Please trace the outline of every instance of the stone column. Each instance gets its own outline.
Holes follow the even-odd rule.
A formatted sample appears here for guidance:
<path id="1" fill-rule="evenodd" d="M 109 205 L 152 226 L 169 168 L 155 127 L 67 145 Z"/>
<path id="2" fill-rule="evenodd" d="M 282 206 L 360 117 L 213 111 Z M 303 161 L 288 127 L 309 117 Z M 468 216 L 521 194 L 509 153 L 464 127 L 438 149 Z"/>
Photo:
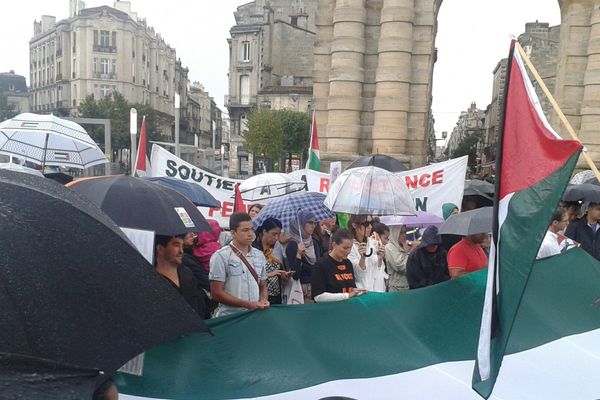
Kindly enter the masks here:
<path id="1" fill-rule="evenodd" d="M 587 148 L 592 159 L 596 161 L 600 159 L 600 1 L 596 0 L 593 5 L 593 9 L 591 12 L 589 41 L 587 47 L 587 65 L 583 85 L 583 98 L 581 106 L 581 123 L 579 137 Z M 586 165 L 580 163 L 583 168 L 590 168 Z"/>
<path id="2" fill-rule="evenodd" d="M 559 0 L 561 11 L 561 24 L 559 58 L 557 67 L 555 91 L 554 95 L 563 112 L 573 127 L 575 131 L 579 131 L 581 126 L 581 106 L 583 98 L 583 88 L 587 65 L 588 42 L 590 37 L 590 18 L 594 0 Z M 556 113 L 552 113 L 551 125 L 566 138 L 566 131 Z"/>
<path id="3" fill-rule="evenodd" d="M 329 73 L 331 65 L 331 44 L 333 37 L 333 17 L 336 0 L 319 0 L 315 19 L 316 31 L 316 36 L 314 46 L 313 94 L 313 109 L 316 114 L 316 119 L 318 127 L 319 144 L 321 153 L 327 153 L 327 143 L 326 129 L 328 124 L 328 114 L 329 78 Z"/>
<path id="4" fill-rule="evenodd" d="M 376 81 L 376 96 L 374 102 L 374 123 L 372 133 L 373 144 L 372 153 L 383 153 L 393 155 L 406 154 L 406 146 L 410 91 L 414 9 L 414 0 L 384 0 L 381 11 L 380 34 L 378 46 L 378 63 Z"/>
<path id="5" fill-rule="evenodd" d="M 325 159 L 347 161 L 353 159 L 358 152 L 361 128 L 362 92 L 362 87 L 364 80 L 364 72 L 363 68 L 365 48 L 365 41 L 366 5 L 365 0 L 337 0 L 333 17 L 333 39 L 331 45 L 331 68 L 329 74 L 328 118 L 326 134 L 327 148 Z"/>

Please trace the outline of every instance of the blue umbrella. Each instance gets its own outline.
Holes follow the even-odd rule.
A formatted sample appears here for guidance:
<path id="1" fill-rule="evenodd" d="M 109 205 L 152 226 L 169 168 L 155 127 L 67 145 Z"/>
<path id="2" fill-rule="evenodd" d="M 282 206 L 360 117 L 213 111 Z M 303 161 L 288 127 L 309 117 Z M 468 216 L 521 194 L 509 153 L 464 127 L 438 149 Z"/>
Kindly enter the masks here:
<path id="1" fill-rule="evenodd" d="M 264 220 L 270 217 L 280 220 L 285 231 L 289 231 L 289 225 L 291 221 L 295 219 L 299 210 L 303 210 L 313 213 L 317 221 L 322 221 L 334 217 L 334 213 L 324 206 L 323 202 L 327 195 L 316 192 L 296 192 L 270 201 L 260 212 L 254 220 L 254 227 L 258 228 Z"/>
<path id="2" fill-rule="evenodd" d="M 150 181 L 172 189 L 182 194 L 192 201 L 197 206 L 216 208 L 220 208 L 221 206 L 220 202 L 216 199 L 205 189 L 198 184 L 169 177 L 145 177 L 142 179 L 146 179 Z"/>

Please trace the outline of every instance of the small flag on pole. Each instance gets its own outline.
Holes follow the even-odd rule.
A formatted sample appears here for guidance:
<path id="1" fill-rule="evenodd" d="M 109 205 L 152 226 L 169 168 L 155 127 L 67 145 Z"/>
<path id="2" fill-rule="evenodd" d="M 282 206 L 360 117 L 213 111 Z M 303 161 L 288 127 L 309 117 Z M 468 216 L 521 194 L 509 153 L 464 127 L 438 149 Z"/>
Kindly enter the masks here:
<path id="1" fill-rule="evenodd" d="M 151 175 L 148 172 L 149 162 L 147 158 L 146 147 L 146 121 L 144 115 L 142 122 L 140 133 L 140 137 L 138 146 L 138 150 L 136 159 L 134 175 L 141 177 L 147 176 Z"/>
<path id="2" fill-rule="evenodd" d="M 319 150 L 318 137 L 316 117 L 316 113 L 313 113 L 312 125 L 310 139 L 310 145 L 306 167 L 306 168 L 311 170 L 320 171 L 320 155 Z"/>
<path id="3" fill-rule="evenodd" d="M 243 201 L 239 187 L 239 184 L 235 184 L 235 194 L 233 210 L 235 212 L 247 212 L 245 205 L 244 205 Z"/>

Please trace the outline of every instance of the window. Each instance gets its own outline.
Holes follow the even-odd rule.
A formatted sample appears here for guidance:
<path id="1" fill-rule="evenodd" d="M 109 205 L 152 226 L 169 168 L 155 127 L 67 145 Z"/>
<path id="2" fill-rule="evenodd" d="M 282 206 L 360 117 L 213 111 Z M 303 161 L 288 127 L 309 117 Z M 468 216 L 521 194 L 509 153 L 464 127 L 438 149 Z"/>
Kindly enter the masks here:
<path id="1" fill-rule="evenodd" d="M 298 22 L 298 16 L 291 16 L 291 25 L 296 26 L 297 26 Z"/>
<path id="2" fill-rule="evenodd" d="M 101 32 L 100 30 L 100 47 L 106 48 L 111 46 L 110 45 L 109 41 L 110 39 L 110 33 L 111 32 L 102 30 Z"/>
<path id="3" fill-rule="evenodd" d="M 94 30 L 93 33 L 93 42 L 94 46 L 97 46 L 98 44 L 98 30 Z"/>
<path id="4" fill-rule="evenodd" d="M 100 85 L 100 97 L 103 98 L 104 98 L 110 94 L 110 86 L 108 85 Z"/>
<path id="5" fill-rule="evenodd" d="M 74 53 L 76 50 L 76 32 L 73 32 L 72 39 L 72 49 Z"/>
<path id="6" fill-rule="evenodd" d="M 108 74 L 109 72 L 109 60 L 107 59 L 101 59 L 100 62 L 100 74 Z"/>
<path id="7" fill-rule="evenodd" d="M 112 47 L 115 48 L 116 48 L 116 36 L 117 32 L 115 31 L 113 31 L 112 34 Z"/>
<path id="8" fill-rule="evenodd" d="M 244 42 L 242 42 L 242 60 L 245 61 L 250 61 L 250 42 L 246 41 Z"/>
<path id="9" fill-rule="evenodd" d="M 116 60 L 113 59 L 111 62 L 111 73 L 115 78 L 116 76 L 116 71 L 117 73 L 116 66 Z"/>
<path id="10" fill-rule="evenodd" d="M 240 100 L 241 104 L 249 104 L 250 100 L 249 98 L 250 96 L 250 80 L 248 75 L 244 75 L 240 76 Z"/>
<path id="11" fill-rule="evenodd" d="M 97 58 L 93 58 L 93 62 L 92 69 L 94 74 L 97 74 L 98 70 L 97 72 L 98 67 L 97 66 L 98 60 Z"/>

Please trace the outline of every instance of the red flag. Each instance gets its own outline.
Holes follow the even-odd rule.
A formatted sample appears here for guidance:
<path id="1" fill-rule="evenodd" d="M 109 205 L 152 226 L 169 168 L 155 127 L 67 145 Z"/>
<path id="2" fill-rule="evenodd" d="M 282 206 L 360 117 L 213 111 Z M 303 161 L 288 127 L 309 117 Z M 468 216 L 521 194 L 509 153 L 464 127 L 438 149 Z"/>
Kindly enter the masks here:
<path id="1" fill-rule="evenodd" d="M 137 156 L 136 159 L 134 175 L 141 176 L 147 176 L 147 165 L 146 158 L 147 160 L 146 149 L 146 121 L 144 115 L 142 122 L 140 133 Z"/>
<path id="2" fill-rule="evenodd" d="M 233 211 L 236 212 L 247 212 L 246 208 L 243 202 L 241 194 L 239 187 L 239 182 L 235 187 L 235 195 Z"/>

